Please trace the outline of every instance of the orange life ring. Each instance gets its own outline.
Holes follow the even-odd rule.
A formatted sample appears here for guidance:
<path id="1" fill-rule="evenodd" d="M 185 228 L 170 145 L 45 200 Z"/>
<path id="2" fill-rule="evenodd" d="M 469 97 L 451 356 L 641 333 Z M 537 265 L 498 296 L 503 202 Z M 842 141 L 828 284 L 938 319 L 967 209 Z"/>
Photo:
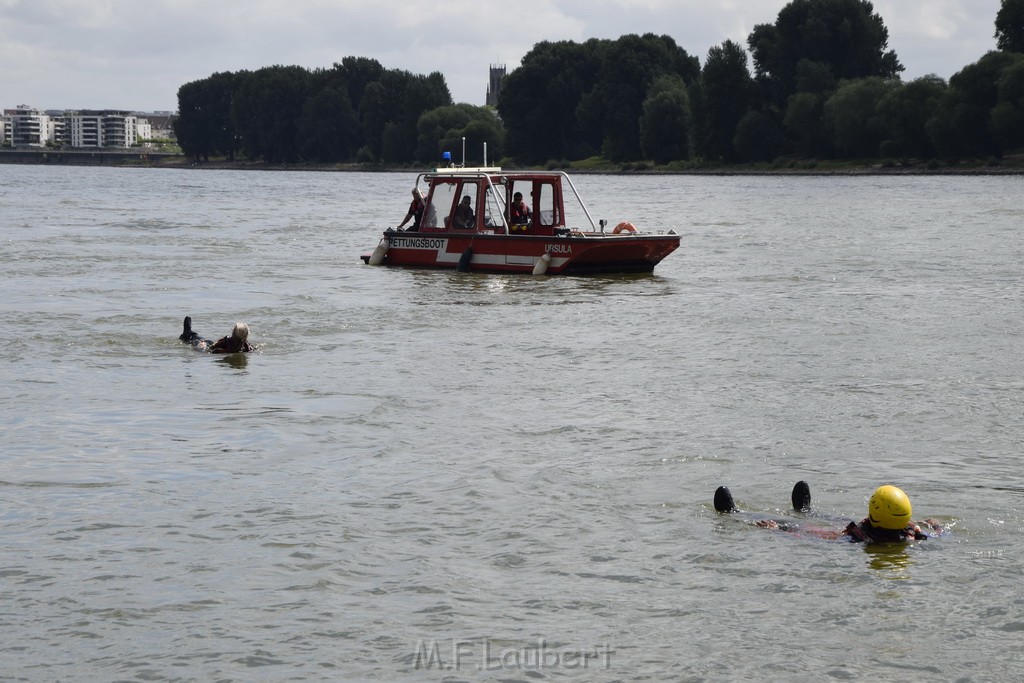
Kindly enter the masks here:
<path id="1" fill-rule="evenodd" d="M 624 221 L 625 222 L 621 222 L 613 229 L 612 234 L 619 234 L 623 232 L 633 233 L 637 233 L 637 229 L 632 223 Z"/>

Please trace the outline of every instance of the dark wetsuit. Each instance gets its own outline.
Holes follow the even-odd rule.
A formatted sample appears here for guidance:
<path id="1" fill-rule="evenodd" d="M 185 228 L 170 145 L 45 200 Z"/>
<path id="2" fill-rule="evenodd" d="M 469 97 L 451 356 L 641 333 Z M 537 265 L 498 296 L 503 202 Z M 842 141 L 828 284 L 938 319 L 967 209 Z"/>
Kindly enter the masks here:
<path id="1" fill-rule="evenodd" d="M 254 347 L 245 340 L 230 336 L 226 336 L 216 341 L 208 350 L 212 353 L 221 353 L 225 354 L 232 353 L 242 353 L 254 351 Z"/>
<path id="2" fill-rule="evenodd" d="M 917 524 L 910 524 L 902 530 L 890 530 L 872 526 L 866 517 L 861 523 L 852 522 L 846 527 L 845 532 L 851 542 L 880 543 L 893 543 L 927 539 L 928 535 L 923 532 Z"/>

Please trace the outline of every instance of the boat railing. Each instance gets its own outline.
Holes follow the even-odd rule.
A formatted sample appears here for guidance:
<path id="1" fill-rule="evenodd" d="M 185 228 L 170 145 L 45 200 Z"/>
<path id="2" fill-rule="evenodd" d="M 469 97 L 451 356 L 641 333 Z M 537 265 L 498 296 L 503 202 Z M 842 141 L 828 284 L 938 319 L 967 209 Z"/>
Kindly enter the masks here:
<path id="1" fill-rule="evenodd" d="M 586 205 L 569 176 L 564 172 L 559 172 L 559 175 L 565 179 L 588 219 L 591 225 L 592 229 L 596 231 L 597 227 Z M 603 231 L 603 225 L 602 227 L 602 233 Z"/>

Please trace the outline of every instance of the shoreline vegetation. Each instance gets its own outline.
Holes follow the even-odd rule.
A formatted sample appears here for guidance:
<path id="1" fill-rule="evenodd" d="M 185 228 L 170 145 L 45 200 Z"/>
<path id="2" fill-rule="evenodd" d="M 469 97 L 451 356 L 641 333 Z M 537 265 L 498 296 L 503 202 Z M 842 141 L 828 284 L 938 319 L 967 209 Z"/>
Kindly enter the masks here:
<path id="1" fill-rule="evenodd" d="M 501 160 L 490 164 L 510 170 L 528 168 L 566 171 L 575 174 L 639 175 L 699 175 L 722 176 L 760 175 L 827 176 L 912 175 L 1024 175 L 1024 154 L 1006 156 L 1001 159 L 967 159 L 954 162 L 908 159 L 819 160 L 794 158 L 781 158 L 772 162 L 717 164 L 690 161 L 659 164 L 649 161 L 617 163 L 598 158 L 577 161 L 553 160 L 541 166 L 524 167 Z M 330 163 L 318 162 L 270 163 L 265 161 L 214 159 L 197 162 L 185 155 L 164 153 L 148 153 L 142 150 L 111 151 L 17 150 L 0 150 L 0 164 L 21 164 L 67 166 L 99 166 L 126 168 L 169 168 L 191 170 L 312 171 L 319 172 L 400 172 L 418 173 L 430 169 L 422 165 L 375 163 Z"/>

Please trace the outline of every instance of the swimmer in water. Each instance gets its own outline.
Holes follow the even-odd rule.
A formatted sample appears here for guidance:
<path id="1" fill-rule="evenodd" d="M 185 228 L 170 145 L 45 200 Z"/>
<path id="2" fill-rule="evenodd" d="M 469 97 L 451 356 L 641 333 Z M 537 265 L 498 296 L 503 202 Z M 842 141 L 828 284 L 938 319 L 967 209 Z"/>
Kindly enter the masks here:
<path id="1" fill-rule="evenodd" d="M 246 323 L 242 322 L 237 322 L 234 327 L 230 336 L 226 336 L 216 341 L 210 346 L 209 351 L 215 354 L 244 353 L 250 352 L 255 349 L 247 340 L 249 333 L 249 329 Z"/>
<path id="2" fill-rule="evenodd" d="M 930 518 L 922 522 L 912 522 L 912 509 L 909 497 L 900 489 L 891 485 L 884 485 L 875 490 L 868 502 L 868 516 L 860 522 L 851 522 L 842 530 L 828 529 L 769 519 L 756 521 L 757 526 L 771 529 L 802 533 L 829 540 L 846 540 L 850 542 L 879 543 L 895 543 L 926 539 L 943 532 L 943 528 L 938 521 Z M 811 500 L 810 488 L 806 482 L 800 480 L 794 487 L 791 498 L 794 511 L 809 511 Z M 738 512 L 728 487 L 722 486 L 715 491 L 714 504 L 716 511 L 723 513 Z"/>
<path id="3" fill-rule="evenodd" d="M 203 338 L 191 329 L 191 316 L 184 317 L 183 333 L 178 338 L 183 342 L 188 343 L 198 351 L 206 351 L 216 354 L 244 353 L 254 351 L 255 347 L 247 341 L 249 329 L 246 323 L 242 322 L 236 323 L 230 336 L 223 337 L 215 342 Z"/>

